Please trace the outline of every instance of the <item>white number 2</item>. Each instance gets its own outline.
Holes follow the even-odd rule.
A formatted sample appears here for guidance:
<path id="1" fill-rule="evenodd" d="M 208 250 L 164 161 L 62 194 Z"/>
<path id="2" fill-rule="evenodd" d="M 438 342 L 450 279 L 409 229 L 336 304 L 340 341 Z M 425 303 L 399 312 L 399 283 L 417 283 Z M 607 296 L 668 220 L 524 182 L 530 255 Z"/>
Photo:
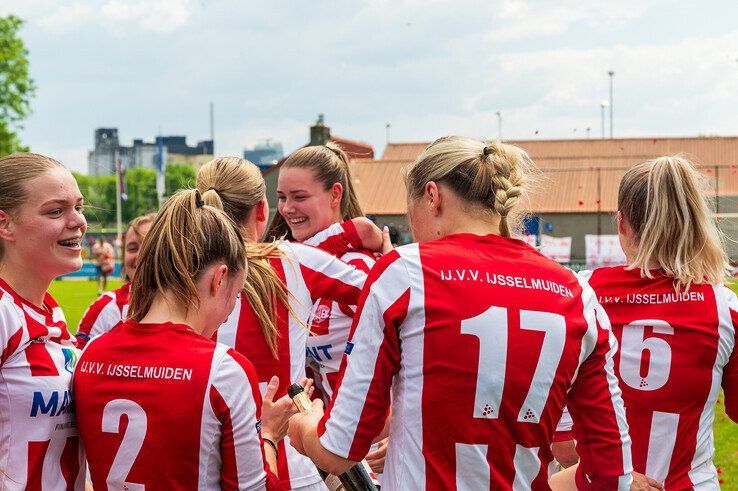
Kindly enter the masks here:
<path id="1" fill-rule="evenodd" d="M 508 335 L 507 308 L 492 306 L 481 315 L 461 321 L 461 333 L 478 337 L 480 345 L 474 408 L 474 418 L 496 419 L 499 414 L 505 380 L 505 376 L 508 346 Z M 518 415 L 518 421 L 534 423 L 539 422 L 564 349 L 566 337 L 566 326 L 564 317 L 558 314 L 536 311 L 521 310 L 520 315 L 520 329 L 545 332 L 541 350 L 531 384 Z"/>
<path id="2" fill-rule="evenodd" d="M 120 433 L 120 420 L 123 414 L 128 417 L 128 424 L 120 446 L 111 466 L 106 482 L 109 489 L 125 489 L 131 491 L 145 491 L 145 485 L 125 481 L 143 444 L 147 429 L 147 417 L 143 408 L 135 402 L 125 399 L 116 399 L 107 403 L 103 411 L 102 422 L 102 431 L 108 433 Z"/>
<path id="3" fill-rule="evenodd" d="M 651 337 L 644 339 L 645 326 L 652 326 L 654 333 L 673 335 L 675 330 L 666 322 L 662 320 L 636 320 L 624 326 L 622 330 L 620 353 L 620 374 L 623 381 L 630 387 L 645 391 L 651 391 L 656 390 L 664 386 L 668 380 L 671 366 L 671 349 L 667 341 L 658 337 Z M 645 375 L 641 376 L 641 369 L 643 352 L 649 350 L 649 364 Z"/>

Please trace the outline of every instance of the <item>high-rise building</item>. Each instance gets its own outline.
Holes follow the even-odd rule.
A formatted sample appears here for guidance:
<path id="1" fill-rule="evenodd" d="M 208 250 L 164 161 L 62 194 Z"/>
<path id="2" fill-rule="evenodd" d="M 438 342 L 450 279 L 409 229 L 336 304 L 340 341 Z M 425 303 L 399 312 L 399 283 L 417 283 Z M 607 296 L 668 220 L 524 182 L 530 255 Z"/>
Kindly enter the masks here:
<path id="1" fill-rule="evenodd" d="M 267 169 L 278 162 L 284 155 L 282 143 L 267 140 L 266 141 L 258 143 L 250 150 L 248 149 L 244 151 L 244 158 L 257 165 L 260 169 L 264 170 Z"/>
<path id="2" fill-rule="evenodd" d="M 142 139 L 134 139 L 132 146 L 122 146 L 119 141 L 117 128 L 97 128 L 95 132 L 95 148 L 89 152 L 88 161 L 88 174 L 97 176 L 114 174 L 115 169 L 114 158 L 117 149 L 122 165 L 126 168 L 139 167 L 157 170 L 159 151 L 158 138 L 162 138 L 163 160 L 165 164 L 173 163 L 190 165 L 197 168 L 213 157 L 213 140 L 200 141 L 194 146 L 188 146 L 185 136 L 161 136 L 151 142 L 147 142 Z"/>

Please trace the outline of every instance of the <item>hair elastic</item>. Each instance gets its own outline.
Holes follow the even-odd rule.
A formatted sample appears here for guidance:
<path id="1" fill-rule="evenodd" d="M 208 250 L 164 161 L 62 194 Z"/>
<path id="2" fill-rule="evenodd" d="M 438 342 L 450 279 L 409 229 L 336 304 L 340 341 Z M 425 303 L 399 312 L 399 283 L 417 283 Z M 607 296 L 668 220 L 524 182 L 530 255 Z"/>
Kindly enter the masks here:
<path id="1" fill-rule="evenodd" d="M 195 197 L 195 203 L 197 208 L 202 208 L 205 204 L 205 202 L 203 201 L 201 196 L 199 192 L 197 191 L 196 190 Z"/>
<path id="2" fill-rule="evenodd" d="M 492 152 L 492 151 L 491 147 L 487 146 L 486 145 L 483 149 L 483 155 L 486 156 L 490 155 Z"/>

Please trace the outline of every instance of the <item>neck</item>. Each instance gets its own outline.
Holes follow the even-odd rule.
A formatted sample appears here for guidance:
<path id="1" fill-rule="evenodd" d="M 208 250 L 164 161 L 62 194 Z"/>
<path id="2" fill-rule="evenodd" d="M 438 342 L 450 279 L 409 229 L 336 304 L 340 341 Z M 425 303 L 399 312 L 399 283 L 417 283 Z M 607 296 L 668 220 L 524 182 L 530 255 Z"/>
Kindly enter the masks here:
<path id="1" fill-rule="evenodd" d="M 243 238 L 246 242 L 259 242 L 262 238 L 258 236 L 256 224 L 252 220 L 248 220 L 240 226 L 240 231 Z"/>
<path id="2" fill-rule="evenodd" d="M 448 235 L 460 233 L 468 233 L 483 236 L 491 234 L 500 235 L 499 222 L 499 217 L 489 219 L 485 217 L 474 216 L 464 213 L 455 213 L 446 217 L 445 224 L 442 228 L 444 232 L 444 235 Z"/>
<path id="3" fill-rule="evenodd" d="M 202 334 L 203 326 L 198 317 L 197 309 L 184 309 L 173 297 L 169 292 L 156 294 L 149 309 L 144 317 L 139 322 L 144 323 L 160 324 L 168 322 L 186 325 L 198 333 Z"/>
<path id="4" fill-rule="evenodd" d="M 34 305 L 40 308 L 44 308 L 44 296 L 53 278 L 44 278 L 33 274 L 29 274 L 28 268 L 15 261 L 9 260 L 4 260 L 0 265 L 0 277 L 19 295 L 24 299 Z"/>

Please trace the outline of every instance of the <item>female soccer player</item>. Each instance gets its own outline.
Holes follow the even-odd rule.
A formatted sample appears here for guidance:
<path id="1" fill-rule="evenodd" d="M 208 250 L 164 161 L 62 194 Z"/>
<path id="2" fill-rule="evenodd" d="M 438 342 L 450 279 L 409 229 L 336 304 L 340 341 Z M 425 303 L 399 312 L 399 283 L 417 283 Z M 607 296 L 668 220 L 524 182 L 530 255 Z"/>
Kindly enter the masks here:
<path id="1" fill-rule="evenodd" d="M 143 239 L 148 231 L 155 217 L 155 212 L 142 216 L 136 217 L 130 224 L 125 236 L 123 266 L 127 281 L 119 288 L 104 294 L 94 301 L 86 311 L 80 321 L 76 335 L 78 347 L 83 348 L 91 338 L 108 332 L 125 319 L 127 315 L 130 290 L 130 283 L 134 277 L 139 253 Z"/>
<path id="2" fill-rule="evenodd" d="M 261 420 L 262 401 L 252 364 L 240 354 L 209 339 L 234 307 L 245 281 L 247 262 L 240 232 L 223 212 L 205 204 L 196 190 L 179 191 L 165 203 L 154 221 L 139 257 L 140 264 L 131 286 L 129 319 L 113 331 L 89 342 L 79 361 L 73 384 L 80 432 L 85 447 L 94 485 L 111 489 L 233 489 L 278 488 L 278 479 L 269 469 L 276 470 L 276 444 L 284 434 L 285 418 L 290 413 L 287 399 L 270 404 L 278 382 L 274 380 L 267 392 L 263 426 Z"/>
<path id="3" fill-rule="evenodd" d="M 320 250 L 303 244 L 286 242 L 266 243 L 257 242 L 264 232 L 268 215 L 264 181 L 258 168 L 246 160 L 235 157 L 224 157 L 208 162 L 199 170 L 196 185 L 206 203 L 222 209 L 240 226 L 249 263 L 249 281 L 245 286 L 244 294 L 224 324 L 218 329 L 217 340 L 233 347 L 254 363 L 260 384 L 265 383 L 276 375 L 280 381 L 277 397 L 284 395 L 291 381 L 300 380 L 305 376 L 306 344 L 308 335 L 307 322 L 314 302 L 319 298 L 355 305 L 366 277 L 364 273 Z M 294 489 L 322 488 L 321 478 L 310 460 L 296 453 L 291 446 L 280 444 L 279 476 L 283 487 Z"/>
<path id="4" fill-rule="evenodd" d="M 311 413 L 292 417 L 289 433 L 293 445 L 327 471 L 338 474 L 364 457 L 371 442 L 382 429 L 384 415 L 392 404 L 389 445 L 382 489 L 548 489 L 547 468 L 551 460 L 550 439 L 567 400 L 582 456 L 577 482 L 584 489 L 627 489 L 631 481 L 630 446 L 622 402 L 612 370 L 611 340 L 592 290 L 572 273 L 519 240 L 510 238 L 512 215 L 524 191 L 529 157 L 514 146 L 449 136 L 432 143 L 409 168 L 406 175 L 410 222 L 419 244 L 404 245 L 379 260 L 368 276 L 339 376 L 340 384 L 325 415 L 320 401 L 314 401 Z"/>
<path id="5" fill-rule="evenodd" d="M 698 171 L 686 159 L 677 156 L 660 158 L 634 166 L 622 177 L 618 197 L 618 232 L 628 266 L 596 269 L 588 279 L 608 315 L 620 347 L 614 361 L 629 421 L 634 470 L 664 483 L 664 489 L 719 489 L 718 474 L 712 461 L 714 412 L 722 384 L 726 412 L 732 420 L 738 422 L 738 356 L 735 344 L 738 321 L 738 300 L 733 292 L 723 285 L 729 267 L 720 234 L 714 223 Z"/>
<path id="6" fill-rule="evenodd" d="M 84 456 L 78 435 L 70 388 L 72 375 L 78 355 L 73 338 L 67 330 L 63 313 L 47 290 L 53 278 L 77 270 L 82 266 L 81 241 L 87 227 L 82 211 L 83 199 L 73 176 L 56 160 L 38 154 L 20 153 L 0 158 L 0 401 L 0 489 L 83 490 L 85 475 Z"/>
<path id="7" fill-rule="evenodd" d="M 277 236 L 289 235 L 297 240 L 333 253 L 337 236 L 345 236 L 347 244 L 361 242 L 352 219 L 364 216 L 354 189 L 347 156 L 338 146 L 330 142 L 326 145 L 304 147 L 291 154 L 281 166 L 277 185 L 278 209 L 268 235 Z M 316 376 L 316 386 L 321 389 L 323 398 L 327 405 L 330 400 L 356 306 L 336 303 L 328 299 L 319 299 L 315 304 L 310 326 L 310 335 L 307 340 L 308 367 Z M 334 255 L 368 274 L 375 261 L 373 252 L 355 247 Z M 375 226 L 377 234 L 381 234 L 380 230 Z"/>
<path id="8" fill-rule="evenodd" d="M 373 251 L 360 247 L 364 241 L 374 246 L 381 245 L 382 231 L 363 216 L 363 212 L 353 185 L 348 156 L 340 147 L 330 142 L 325 145 L 303 147 L 292 154 L 280 166 L 277 189 L 278 211 L 267 234 L 275 237 L 290 236 L 306 244 L 321 248 L 368 274 L 375 262 Z M 331 400 L 355 311 L 355 305 L 340 304 L 329 299 L 319 299 L 314 306 L 309 326 L 310 334 L 307 339 L 307 375 L 313 377 L 326 406 Z M 384 441 L 381 447 L 377 446 L 366 457 L 375 472 L 382 472 L 386 446 Z"/>

